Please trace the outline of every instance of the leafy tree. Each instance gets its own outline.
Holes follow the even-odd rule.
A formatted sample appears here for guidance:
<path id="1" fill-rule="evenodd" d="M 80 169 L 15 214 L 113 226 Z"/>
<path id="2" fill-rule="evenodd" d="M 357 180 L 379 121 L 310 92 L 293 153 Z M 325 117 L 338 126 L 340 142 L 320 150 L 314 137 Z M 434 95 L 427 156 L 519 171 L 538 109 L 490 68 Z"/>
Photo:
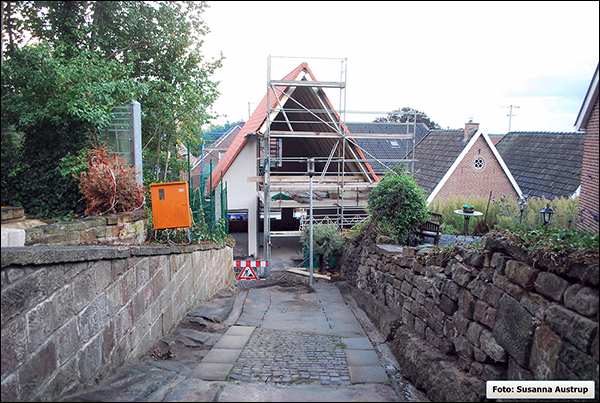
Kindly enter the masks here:
<path id="1" fill-rule="evenodd" d="M 103 61 L 94 52 L 82 51 L 71 57 L 65 57 L 64 48 L 60 47 L 53 49 L 46 41 L 14 50 L 9 58 L 2 63 L 2 125 L 5 130 L 9 124 L 23 134 L 22 146 L 9 149 L 10 171 L 2 176 L 2 205 L 22 205 L 29 214 L 49 217 L 82 212 L 84 207 L 79 201 L 81 197 L 77 182 L 65 166 L 65 161 L 85 157 L 79 153 L 89 142 L 98 131 L 102 131 L 110 122 L 112 105 L 141 87 L 127 77 L 127 71 L 117 63 Z M 3 137 L 3 149 L 6 142 Z"/>
<path id="2" fill-rule="evenodd" d="M 11 183 L 5 183 L 4 172 L 2 176 L 2 202 L 6 204 L 4 188 L 19 186 L 34 193 L 48 204 L 53 194 L 47 189 L 38 192 L 31 187 L 37 179 L 51 183 L 57 171 L 53 168 L 60 160 L 76 155 L 110 124 L 112 106 L 136 100 L 142 104 L 142 134 L 145 181 L 163 181 L 173 179 L 181 167 L 176 164 L 176 142 L 198 137 L 200 126 L 213 118 L 209 109 L 219 94 L 216 83 L 209 80 L 224 58 L 206 62 L 201 55 L 201 37 L 209 31 L 200 16 L 207 6 L 205 2 L 55 1 L 2 2 L 2 36 L 6 43 L 2 66 L 2 128 L 12 125 L 25 136 L 23 147 L 18 150 L 13 147 L 11 153 L 19 152 L 17 160 L 11 160 Z M 49 155 L 44 164 L 54 161 L 54 165 L 48 166 L 43 180 L 39 175 L 41 170 L 31 170 L 31 164 L 38 164 L 35 156 L 37 139 L 41 134 L 53 146 L 42 152 Z M 27 204 L 27 194 L 20 193 L 13 196 L 10 204 Z M 50 214 L 49 208 L 39 208 L 29 214 Z M 79 198 L 78 190 L 73 193 Z"/>
<path id="3" fill-rule="evenodd" d="M 394 111 L 386 117 L 379 117 L 374 120 L 374 122 L 406 123 L 411 123 L 415 121 L 415 114 L 411 108 L 407 107 L 403 107 Z M 425 113 L 416 110 L 416 122 L 425 124 L 430 130 L 440 130 L 441 126 L 437 123 L 431 120 Z"/>
<path id="4" fill-rule="evenodd" d="M 396 168 L 395 172 L 388 173 L 383 179 L 371 192 L 368 199 L 368 210 L 372 221 L 384 235 L 389 236 L 399 244 L 406 245 L 414 241 L 416 231 L 420 224 L 425 220 L 427 212 L 427 203 L 423 190 L 419 188 L 413 176 L 405 172 L 400 168 Z"/>

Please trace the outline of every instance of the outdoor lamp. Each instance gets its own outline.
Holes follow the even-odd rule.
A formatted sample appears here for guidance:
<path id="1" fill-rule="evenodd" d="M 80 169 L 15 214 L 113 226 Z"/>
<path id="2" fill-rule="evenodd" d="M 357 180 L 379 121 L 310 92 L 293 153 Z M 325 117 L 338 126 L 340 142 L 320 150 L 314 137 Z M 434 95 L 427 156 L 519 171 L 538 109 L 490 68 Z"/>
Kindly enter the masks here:
<path id="1" fill-rule="evenodd" d="M 520 225 L 522 221 L 522 218 L 524 210 L 528 205 L 524 198 L 521 198 L 518 203 L 520 210 Z"/>
<path id="2" fill-rule="evenodd" d="M 312 178 L 314 176 L 315 170 L 315 163 L 314 158 L 310 157 L 312 158 L 308 158 L 307 163 L 307 170 L 308 176 Z"/>
<path id="3" fill-rule="evenodd" d="M 550 208 L 550 204 L 548 203 L 546 207 L 545 207 L 541 210 L 540 211 L 542 217 L 542 221 L 543 225 L 547 225 L 551 222 L 551 217 L 554 213 L 554 211 Z"/>

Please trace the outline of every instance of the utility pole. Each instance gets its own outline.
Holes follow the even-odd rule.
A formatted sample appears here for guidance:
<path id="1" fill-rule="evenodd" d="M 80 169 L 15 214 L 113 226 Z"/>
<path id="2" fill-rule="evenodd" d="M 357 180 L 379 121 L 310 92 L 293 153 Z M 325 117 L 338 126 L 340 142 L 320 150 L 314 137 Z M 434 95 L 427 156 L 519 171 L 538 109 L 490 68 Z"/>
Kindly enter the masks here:
<path id="1" fill-rule="evenodd" d="M 511 122 L 513 114 L 513 108 L 521 108 L 518 106 L 511 105 L 509 106 L 502 106 L 506 108 L 510 108 L 509 114 L 506 116 L 509 116 L 509 127 L 508 132 L 512 131 L 511 130 Z M 514 116 L 516 116 L 515 114 Z"/>

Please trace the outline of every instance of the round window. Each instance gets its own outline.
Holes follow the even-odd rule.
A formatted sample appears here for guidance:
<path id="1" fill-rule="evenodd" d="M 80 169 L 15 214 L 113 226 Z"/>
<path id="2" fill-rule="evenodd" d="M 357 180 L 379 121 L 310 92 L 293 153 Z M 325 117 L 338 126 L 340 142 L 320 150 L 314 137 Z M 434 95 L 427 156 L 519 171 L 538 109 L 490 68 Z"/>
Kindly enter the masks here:
<path id="1" fill-rule="evenodd" d="M 476 160 L 475 158 L 474 165 L 475 169 L 482 169 L 484 165 L 484 162 L 482 158 L 477 158 Z"/>

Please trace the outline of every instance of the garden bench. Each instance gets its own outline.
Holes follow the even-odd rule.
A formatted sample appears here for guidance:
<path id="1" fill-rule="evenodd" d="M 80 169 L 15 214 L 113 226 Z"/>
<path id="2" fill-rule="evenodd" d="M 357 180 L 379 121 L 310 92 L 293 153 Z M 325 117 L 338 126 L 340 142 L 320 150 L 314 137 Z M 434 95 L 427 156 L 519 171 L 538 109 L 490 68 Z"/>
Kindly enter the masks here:
<path id="1" fill-rule="evenodd" d="M 423 243 L 425 237 L 429 237 L 434 239 L 434 245 L 438 245 L 441 234 L 441 228 L 442 214 L 436 212 L 428 211 L 428 218 L 420 225 L 418 235 Z"/>

